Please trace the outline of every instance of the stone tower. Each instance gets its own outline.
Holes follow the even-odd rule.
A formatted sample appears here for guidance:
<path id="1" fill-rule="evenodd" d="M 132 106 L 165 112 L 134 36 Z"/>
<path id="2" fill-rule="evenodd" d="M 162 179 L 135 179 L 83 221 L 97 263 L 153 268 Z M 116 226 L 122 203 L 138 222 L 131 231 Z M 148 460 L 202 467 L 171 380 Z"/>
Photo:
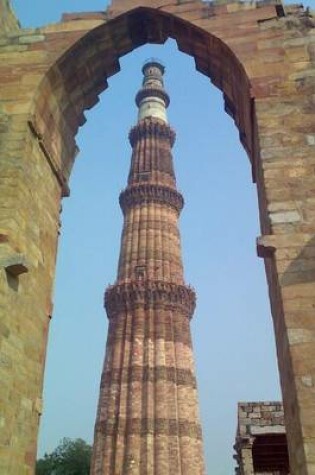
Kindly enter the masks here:
<path id="1" fill-rule="evenodd" d="M 105 306 L 109 320 L 109 328 L 105 362 L 102 375 L 99 404 L 95 429 L 94 449 L 91 474 L 96 475 L 140 474 L 147 475 L 204 475 L 202 441 L 190 329 L 190 322 L 195 306 L 195 293 L 184 282 L 179 233 L 177 222 L 183 206 L 183 198 L 177 190 L 171 151 L 176 136 L 168 123 L 166 112 L 170 99 L 164 88 L 163 81 L 164 67 L 156 61 L 151 60 L 143 68 L 143 85 L 135 98 L 139 109 L 138 122 L 132 129 L 129 137 L 133 151 L 127 188 L 120 194 L 120 205 L 124 215 L 124 219 L 117 279 L 115 284 L 107 289 L 105 295 Z"/>

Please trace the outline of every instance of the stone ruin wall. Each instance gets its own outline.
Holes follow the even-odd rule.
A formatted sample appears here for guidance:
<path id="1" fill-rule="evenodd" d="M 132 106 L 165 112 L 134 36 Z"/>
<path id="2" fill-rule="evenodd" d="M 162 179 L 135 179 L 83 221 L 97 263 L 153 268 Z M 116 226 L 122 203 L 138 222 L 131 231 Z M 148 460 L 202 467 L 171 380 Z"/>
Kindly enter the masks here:
<path id="1" fill-rule="evenodd" d="M 234 447 L 236 454 L 234 457 L 237 462 L 236 475 L 289 475 L 289 470 L 283 471 L 283 466 L 288 466 L 288 456 L 283 403 L 277 402 L 240 402 L 238 405 L 238 422 L 236 436 L 236 441 Z M 271 462 L 275 456 L 277 462 L 283 462 L 282 470 L 275 470 L 264 471 L 261 466 L 258 472 L 255 467 L 257 464 L 257 453 L 253 449 L 256 441 L 268 437 L 268 449 L 264 451 L 264 457 L 270 458 Z M 277 449 L 280 445 L 281 450 Z"/>

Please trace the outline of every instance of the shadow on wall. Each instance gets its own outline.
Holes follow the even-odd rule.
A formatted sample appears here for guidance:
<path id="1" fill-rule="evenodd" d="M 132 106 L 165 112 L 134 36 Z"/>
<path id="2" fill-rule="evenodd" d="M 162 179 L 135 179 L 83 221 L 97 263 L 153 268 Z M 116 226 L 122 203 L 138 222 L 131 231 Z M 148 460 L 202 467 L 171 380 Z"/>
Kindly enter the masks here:
<path id="1" fill-rule="evenodd" d="M 284 258 L 283 262 L 293 259 L 289 265 L 281 275 L 280 280 L 280 285 L 283 287 L 298 284 L 315 283 L 315 236 L 307 242 L 307 243 L 299 253 L 295 247 L 279 251 L 288 254 L 283 257 Z M 313 308 L 315 306 L 315 294 L 313 294 L 314 300 Z M 311 294 L 309 294 L 310 298 Z"/>

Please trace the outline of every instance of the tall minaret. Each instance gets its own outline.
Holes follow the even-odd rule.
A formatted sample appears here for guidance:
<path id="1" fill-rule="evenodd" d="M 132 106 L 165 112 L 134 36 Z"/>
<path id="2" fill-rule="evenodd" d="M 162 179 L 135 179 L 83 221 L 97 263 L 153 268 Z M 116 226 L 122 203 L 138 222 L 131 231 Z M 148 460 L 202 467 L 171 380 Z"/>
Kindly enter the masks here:
<path id="1" fill-rule="evenodd" d="M 96 423 L 91 475 L 204 475 L 202 441 L 190 329 L 190 322 L 195 306 L 195 293 L 184 283 L 178 224 L 178 218 L 183 206 L 183 198 L 177 191 L 171 151 L 176 136 L 168 123 L 166 111 L 170 100 L 164 89 L 163 81 L 164 67 L 154 59 L 143 66 L 143 85 L 135 98 L 139 110 L 138 123 L 130 132 L 130 141 L 133 151 L 127 188 L 120 194 L 120 205 L 124 215 L 124 219 L 117 279 L 115 284 L 107 289 L 105 295 L 105 306 L 109 320 L 109 327 L 105 361 L 102 375 L 98 410 Z"/>

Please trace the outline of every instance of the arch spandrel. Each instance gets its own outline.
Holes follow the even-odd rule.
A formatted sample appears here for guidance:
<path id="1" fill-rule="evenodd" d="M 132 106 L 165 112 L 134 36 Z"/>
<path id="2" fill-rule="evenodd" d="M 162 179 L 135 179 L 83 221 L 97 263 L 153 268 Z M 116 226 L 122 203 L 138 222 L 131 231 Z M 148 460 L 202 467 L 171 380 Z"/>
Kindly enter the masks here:
<path id="1" fill-rule="evenodd" d="M 5 213 L 0 216 L 0 230 L 2 257 L 1 284 L 5 304 L 4 323 L 9 326 L 14 319 L 16 326 L 10 330 L 22 348 L 27 336 L 26 320 L 31 325 L 36 348 L 31 355 L 23 350 L 14 353 L 13 371 L 2 367 L 3 379 L 15 388 L 15 401 L 5 413 L 6 424 L 12 428 L 12 441 L 1 462 L 0 469 L 9 475 L 33 472 L 35 453 L 48 323 L 51 312 L 51 297 L 59 223 L 58 219 L 61 195 L 68 194 L 67 184 L 76 153 L 75 134 L 85 120 L 84 111 L 94 106 L 99 95 L 107 86 L 106 79 L 119 71 L 119 57 L 146 43 L 163 43 L 170 37 L 177 41 L 179 49 L 195 58 L 196 68 L 208 77 L 224 94 L 226 110 L 234 119 L 250 159 L 258 190 L 262 236 L 258 241 L 258 252 L 265 260 L 273 313 L 292 467 L 292 473 L 308 475 L 314 470 L 315 428 L 313 411 L 315 396 L 314 338 L 315 278 L 314 238 L 315 226 L 314 154 L 315 144 L 315 50 L 314 19 L 309 11 L 297 6 L 286 7 L 277 1 L 253 3 L 232 2 L 228 3 L 114 0 L 108 11 L 65 15 L 60 23 L 33 30 L 14 29 L 14 33 L 1 37 L 0 88 L 1 121 L 0 126 L 1 157 L 7 189 Z M 8 269 L 29 271 L 7 279 Z M 22 400 L 25 408 L 25 388 L 27 388 L 29 413 L 20 410 Z M 16 437 L 14 429 L 24 427 L 23 437 Z M 23 378 L 25 364 L 33 370 Z M 20 290 L 27 288 L 27 296 Z M 12 187 L 18 191 L 12 195 Z"/>
<path id="2" fill-rule="evenodd" d="M 51 63 L 37 97 L 39 102 L 37 120 L 42 121 L 48 113 L 47 98 L 59 94 L 62 99 L 51 105 L 57 115 L 64 124 L 65 136 L 60 142 L 65 150 L 59 150 L 59 155 L 64 157 L 66 174 L 75 154 L 74 137 L 78 129 L 84 122 L 84 110 L 92 107 L 98 99 L 98 94 L 107 88 L 106 79 L 119 70 L 119 57 L 146 43 L 164 43 L 169 36 L 176 39 L 180 50 L 193 56 L 198 70 L 209 77 L 217 87 L 223 90 L 227 112 L 232 115 L 239 129 L 241 141 L 254 164 L 255 146 L 252 128 L 254 114 L 252 108 L 255 99 L 280 95 L 276 88 L 278 83 L 285 79 L 289 73 L 283 48 L 274 48 L 271 43 L 276 42 L 283 42 L 284 29 L 278 20 L 284 16 L 284 9 L 277 1 L 274 5 L 233 3 L 215 5 L 199 1 L 182 3 L 178 5 L 166 5 L 162 2 L 156 2 L 156 8 L 142 6 L 135 8 L 133 2 L 116 0 L 107 12 L 91 19 L 92 14 L 74 14 L 65 16 L 65 26 L 59 30 L 61 24 L 56 25 L 58 33 L 52 33 L 52 26 L 48 29 L 46 46 L 49 51 L 53 47 L 52 53 L 53 63 Z M 64 40 L 59 42 L 59 49 L 54 48 L 59 36 Z M 260 27 L 274 21 L 270 28 Z M 272 73 L 266 76 L 266 70 L 270 69 L 272 63 Z M 136 5 L 145 5 L 149 2 L 136 2 Z M 47 89 L 52 89 L 51 94 L 47 94 Z M 46 100 L 42 98 L 41 94 L 46 95 Z M 61 111 L 59 103 L 64 104 Z M 39 128 L 45 128 L 45 122 Z M 53 42 L 49 39 L 53 34 Z M 97 27 L 88 29 L 92 25 Z M 255 167 L 253 173 L 255 178 Z"/>
<path id="3" fill-rule="evenodd" d="M 77 40 L 78 33 L 74 36 L 75 42 L 69 34 L 69 43 L 59 51 L 59 56 L 50 67 L 37 93 L 37 97 L 33 107 L 36 121 L 44 135 L 48 116 L 57 118 L 64 123 L 65 134 L 60 141 L 60 145 L 72 142 L 67 148 L 74 150 L 74 139 L 78 129 L 84 122 L 84 110 L 92 107 L 98 100 L 98 96 L 107 86 L 106 79 L 120 70 L 119 58 L 145 43 L 163 43 L 170 37 L 175 39 L 180 50 L 194 57 L 197 69 L 209 76 L 216 86 L 223 91 L 226 101 L 226 109 L 234 118 L 240 130 L 240 136 L 249 156 L 252 148 L 251 112 L 249 105 L 250 88 L 248 79 L 241 63 L 231 49 L 222 40 L 174 14 L 146 7 L 140 7 L 114 17 L 111 12 L 107 22 L 85 33 L 80 32 L 81 37 Z M 201 10 L 202 16 L 205 8 L 203 2 L 195 2 Z M 59 149 L 59 155 L 66 156 L 63 151 Z M 70 157 L 64 157 L 67 162 Z M 57 101 L 50 100 L 57 97 Z M 51 125 L 48 130 L 51 134 Z"/>

